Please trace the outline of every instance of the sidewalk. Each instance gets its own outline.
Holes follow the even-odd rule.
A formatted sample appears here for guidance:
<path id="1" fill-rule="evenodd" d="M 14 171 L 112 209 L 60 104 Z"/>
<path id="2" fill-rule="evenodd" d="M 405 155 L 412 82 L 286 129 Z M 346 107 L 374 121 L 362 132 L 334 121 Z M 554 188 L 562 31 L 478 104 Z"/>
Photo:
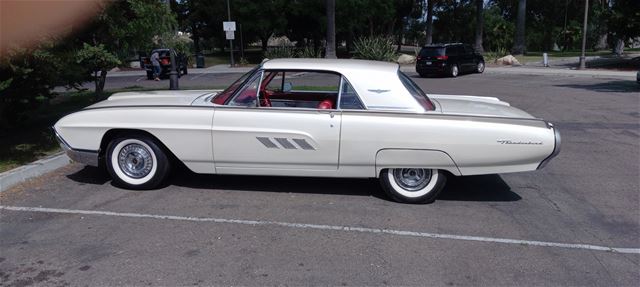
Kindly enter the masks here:
<path id="1" fill-rule="evenodd" d="M 188 71 L 189 74 L 216 74 L 239 73 L 245 73 L 254 68 L 252 67 L 238 67 L 230 68 L 229 65 L 217 65 L 206 68 L 189 68 Z M 146 71 L 143 69 L 137 69 L 139 70 L 113 71 L 108 72 L 107 77 L 116 77 L 139 76 L 146 76 Z"/>
<path id="2" fill-rule="evenodd" d="M 520 66 L 487 66 L 485 69 L 485 73 L 490 74 L 504 74 L 527 75 L 557 76 L 578 77 L 604 78 L 619 79 L 631 80 L 635 81 L 637 71 L 619 71 L 599 69 L 589 69 L 583 70 L 540 67 Z M 415 67 L 412 65 L 403 65 L 400 69 L 404 72 L 415 72 Z"/>
<path id="3" fill-rule="evenodd" d="M 593 69 L 579 70 L 568 68 L 545 67 L 539 66 L 525 65 L 523 66 L 486 66 L 485 73 L 491 74 L 506 74 L 531 75 L 581 77 L 604 78 L 635 80 L 637 71 L 621 71 L 601 69 Z M 189 69 L 189 74 L 211 74 L 246 73 L 254 67 L 237 67 L 231 68 L 227 65 L 217 65 L 207 68 L 195 68 Z M 113 71 L 108 73 L 106 77 L 146 76 L 146 70 L 130 70 L 128 71 Z M 400 70 L 404 72 L 414 73 L 416 68 L 412 65 L 401 65 Z"/>

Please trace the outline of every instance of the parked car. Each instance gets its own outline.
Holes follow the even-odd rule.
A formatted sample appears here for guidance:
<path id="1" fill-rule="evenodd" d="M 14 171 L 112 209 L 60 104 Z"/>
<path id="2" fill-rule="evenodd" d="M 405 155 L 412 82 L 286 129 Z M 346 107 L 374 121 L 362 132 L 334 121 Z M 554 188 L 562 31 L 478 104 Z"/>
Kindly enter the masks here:
<path id="1" fill-rule="evenodd" d="M 485 62 L 483 56 L 475 51 L 470 45 L 458 43 L 450 43 L 448 44 L 437 44 L 424 46 L 420 51 L 416 59 L 416 71 L 421 77 L 425 77 L 431 74 L 443 74 L 453 77 L 457 77 L 460 73 L 469 72 L 482 73 L 485 68 Z"/>
<path id="2" fill-rule="evenodd" d="M 159 186 L 178 160 L 195 173 L 366 178 L 378 178 L 389 197 L 401 202 L 420 203 L 433 201 L 444 186 L 447 174 L 458 176 L 529 171 L 541 168 L 560 152 L 560 134 L 553 125 L 493 97 L 453 95 L 427 95 L 393 63 L 357 60 L 300 59 L 277 59 L 264 62 L 222 91 L 167 91 L 119 93 L 59 120 L 54 127 L 57 139 L 72 160 L 94 166 L 105 165 L 116 185 L 131 189 L 150 189 Z"/>
<path id="3" fill-rule="evenodd" d="M 152 64 L 150 60 L 150 55 L 157 51 L 159 54 L 161 70 L 160 77 L 163 78 L 168 77 L 171 70 L 171 61 L 170 52 L 172 51 L 174 54 L 174 58 L 176 61 L 176 69 L 179 77 L 183 74 L 187 75 L 188 71 L 188 60 L 186 56 L 180 53 L 176 53 L 174 50 L 166 49 L 154 49 L 149 55 L 149 57 L 142 57 L 142 61 L 147 74 L 147 79 L 152 80 L 154 79 L 153 74 L 153 68 Z"/>

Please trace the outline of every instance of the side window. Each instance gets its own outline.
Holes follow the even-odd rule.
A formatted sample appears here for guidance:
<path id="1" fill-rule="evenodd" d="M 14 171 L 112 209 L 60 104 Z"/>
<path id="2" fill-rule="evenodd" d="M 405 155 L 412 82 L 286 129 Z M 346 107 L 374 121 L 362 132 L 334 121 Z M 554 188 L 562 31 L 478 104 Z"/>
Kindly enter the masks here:
<path id="1" fill-rule="evenodd" d="M 236 106 L 257 107 L 257 96 L 261 79 L 262 73 L 256 73 L 236 94 L 234 98 L 227 104 L 232 106 Z"/>
<path id="2" fill-rule="evenodd" d="M 328 92 L 338 92 L 338 89 L 340 81 L 340 76 L 332 73 L 314 72 L 287 72 L 286 79 L 284 85 L 286 86 L 290 85 L 290 91 Z"/>
<path id="3" fill-rule="evenodd" d="M 284 81 L 285 77 L 285 72 L 277 72 L 271 79 L 267 78 L 270 82 L 265 86 L 266 90 L 277 92 L 282 92 L 283 90 Z"/>
<path id="4" fill-rule="evenodd" d="M 474 49 L 469 45 L 465 45 L 464 47 L 465 51 L 465 54 L 469 55 L 474 53 Z"/>
<path id="5" fill-rule="evenodd" d="M 446 55 L 449 56 L 457 56 L 458 54 L 458 50 L 456 46 L 447 46 L 446 49 Z"/>
<path id="6" fill-rule="evenodd" d="M 340 109 L 365 109 L 357 94 L 349 82 L 343 77 L 342 80 L 340 99 Z"/>
<path id="7" fill-rule="evenodd" d="M 265 75 L 260 93 L 260 107 L 266 107 L 295 108 L 320 109 L 336 109 L 341 76 L 337 73 L 317 71 L 286 70 L 282 71 L 265 71 Z"/>

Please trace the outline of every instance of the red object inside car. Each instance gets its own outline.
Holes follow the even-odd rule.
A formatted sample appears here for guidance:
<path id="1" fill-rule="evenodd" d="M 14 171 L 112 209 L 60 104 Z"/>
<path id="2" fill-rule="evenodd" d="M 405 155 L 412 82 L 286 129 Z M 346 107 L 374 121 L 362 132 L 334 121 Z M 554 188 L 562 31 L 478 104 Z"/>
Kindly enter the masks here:
<path id="1" fill-rule="evenodd" d="M 318 104 L 317 108 L 320 109 L 331 109 L 333 108 L 333 104 L 331 100 L 329 99 L 325 99 Z"/>

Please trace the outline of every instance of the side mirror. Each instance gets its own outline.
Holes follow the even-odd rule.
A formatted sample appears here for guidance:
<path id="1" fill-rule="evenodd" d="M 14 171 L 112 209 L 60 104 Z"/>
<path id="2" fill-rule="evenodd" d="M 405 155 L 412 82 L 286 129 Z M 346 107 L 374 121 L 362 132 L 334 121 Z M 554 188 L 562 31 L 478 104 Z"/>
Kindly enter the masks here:
<path id="1" fill-rule="evenodd" d="M 292 83 L 290 82 L 285 82 L 283 85 L 283 92 L 290 92 L 292 89 Z"/>

